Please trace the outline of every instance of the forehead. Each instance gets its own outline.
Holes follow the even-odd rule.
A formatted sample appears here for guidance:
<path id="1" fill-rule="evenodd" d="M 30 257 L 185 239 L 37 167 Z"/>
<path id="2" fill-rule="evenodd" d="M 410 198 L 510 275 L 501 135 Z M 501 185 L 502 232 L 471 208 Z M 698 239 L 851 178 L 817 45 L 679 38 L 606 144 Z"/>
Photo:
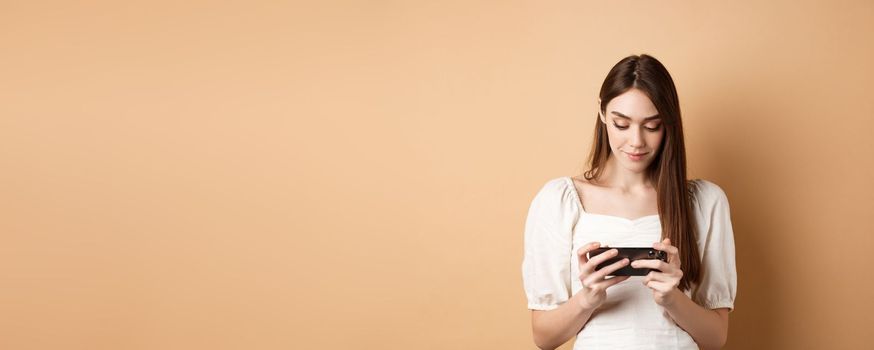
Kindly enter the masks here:
<path id="1" fill-rule="evenodd" d="M 616 97 L 609 102 L 606 107 L 607 115 L 617 117 L 611 112 L 615 111 L 630 117 L 635 121 L 641 121 L 647 117 L 653 116 L 659 114 L 657 109 L 647 95 L 640 90 L 636 89 L 631 89 Z"/>

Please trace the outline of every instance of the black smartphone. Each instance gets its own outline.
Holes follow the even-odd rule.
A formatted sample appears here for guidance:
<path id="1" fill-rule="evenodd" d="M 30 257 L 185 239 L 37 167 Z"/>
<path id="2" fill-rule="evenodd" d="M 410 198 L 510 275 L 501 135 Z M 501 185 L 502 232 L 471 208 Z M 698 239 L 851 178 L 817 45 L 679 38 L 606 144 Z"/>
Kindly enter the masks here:
<path id="1" fill-rule="evenodd" d="M 593 250 L 588 253 L 589 259 L 611 249 L 617 249 L 618 253 L 615 257 L 611 258 L 600 264 L 595 268 L 598 270 L 623 259 L 628 258 L 630 262 L 643 259 L 658 259 L 667 262 L 667 253 L 653 248 L 639 247 L 602 247 Z M 634 268 L 629 264 L 615 271 L 607 276 L 644 276 L 654 269 L 644 268 Z"/>

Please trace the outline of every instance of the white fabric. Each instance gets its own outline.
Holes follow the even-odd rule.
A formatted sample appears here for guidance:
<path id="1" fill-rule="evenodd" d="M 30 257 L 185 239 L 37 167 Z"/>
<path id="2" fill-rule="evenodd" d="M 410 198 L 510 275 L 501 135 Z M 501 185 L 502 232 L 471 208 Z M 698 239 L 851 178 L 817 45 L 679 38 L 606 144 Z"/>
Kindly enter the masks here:
<path id="1" fill-rule="evenodd" d="M 529 208 L 524 235 L 524 256 L 522 264 L 523 283 L 529 310 L 551 310 L 568 301 L 571 296 L 580 290 L 579 269 L 575 253 L 583 244 L 594 241 L 614 247 L 650 247 L 661 238 L 660 216 L 654 215 L 637 218 L 633 220 L 615 216 L 587 213 L 582 206 L 572 180 L 569 176 L 548 180 L 535 196 Z M 606 302 L 596 310 L 577 336 L 573 349 L 698 349 L 697 345 L 687 333 L 673 322 L 664 310 L 654 302 L 651 290 L 642 284 L 643 277 L 635 276 L 608 289 Z M 727 197 L 718 185 L 697 178 L 692 207 L 698 234 L 697 241 L 702 260 L 703 270 L 701 284 L 686 292 L 695 302 L 707 308 L 733 308 L 736 291 L 735 247 Z"/>

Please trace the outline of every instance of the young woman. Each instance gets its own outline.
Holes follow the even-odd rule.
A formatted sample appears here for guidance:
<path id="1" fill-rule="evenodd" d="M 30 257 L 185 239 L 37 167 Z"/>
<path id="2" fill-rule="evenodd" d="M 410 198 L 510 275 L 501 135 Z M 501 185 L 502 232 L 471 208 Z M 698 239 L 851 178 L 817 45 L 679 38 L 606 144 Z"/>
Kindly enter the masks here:
<path id="1" fill-rule="evenodd" d="M 683 133 L 678 98 L 672 78 L 660 61 L 647 55 L 625 57 L 611 69 L 601 88 L 595 135 L 588 168 L 581 176 L 556 178 L 547 182 L 536 195 L 529 208 L 524 237 L 523 282 L 532 319 L 534 343 L 542 349 L 554 349 L 576 335 L 574 349 L 716 349 L 725 345 L 728 329 L 728 314 L 732 310 L 736 293 L 736 276 L 733 234 L 727 197 L 718 185 L 705 180 L 687 180 Z M 667 263 L 653 259 L 630 261 L 623 259 L 597 271 L 596 266 L 617 254 L 616 248 L 588 258 L 589 251 L 602 247 L 650 247 L 668 253 Z M 634 268 L 653 268 L 646 276 L 610 277 L 611 273 L 629 264 Z"/>

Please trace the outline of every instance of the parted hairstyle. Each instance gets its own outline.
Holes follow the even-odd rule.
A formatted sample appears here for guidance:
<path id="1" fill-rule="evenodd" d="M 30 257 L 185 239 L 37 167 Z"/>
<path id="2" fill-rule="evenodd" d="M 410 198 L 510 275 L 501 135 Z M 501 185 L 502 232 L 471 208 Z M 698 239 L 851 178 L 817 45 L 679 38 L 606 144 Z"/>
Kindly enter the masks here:
<path id="1" fill-rule="evenodd" d="M 631 89 L 638 89 L 647 95 L 657 109 L 665 133 L 655 158 L 647 169 L 647 177 L 656 186 L 658 210 L 662 231 L 662 239 L 669 238 L 672 245 L 678 248 L 683 276 L 679 284 L 680 290 L 687 290 L 700 282 L 702 268 L 697 245 L 694 218 L 691 214 L 692 194 L 696 183 L 686 180 L 686 159 L 679 101 L 673 80 L 664 65 L 652 56 L 643 54 L 629 56 L 619 61 L 610 71 L 604 81 L 600 90 L 600 113 L 606 115 L 605 108 L 612 99 Z M 599 179 L 608 158 L 613 156 L 609 143 L 606 125 L 597 116 L 592 148 L 588 158 L 588 169 L 583 174 L 587 180 Z"/>

